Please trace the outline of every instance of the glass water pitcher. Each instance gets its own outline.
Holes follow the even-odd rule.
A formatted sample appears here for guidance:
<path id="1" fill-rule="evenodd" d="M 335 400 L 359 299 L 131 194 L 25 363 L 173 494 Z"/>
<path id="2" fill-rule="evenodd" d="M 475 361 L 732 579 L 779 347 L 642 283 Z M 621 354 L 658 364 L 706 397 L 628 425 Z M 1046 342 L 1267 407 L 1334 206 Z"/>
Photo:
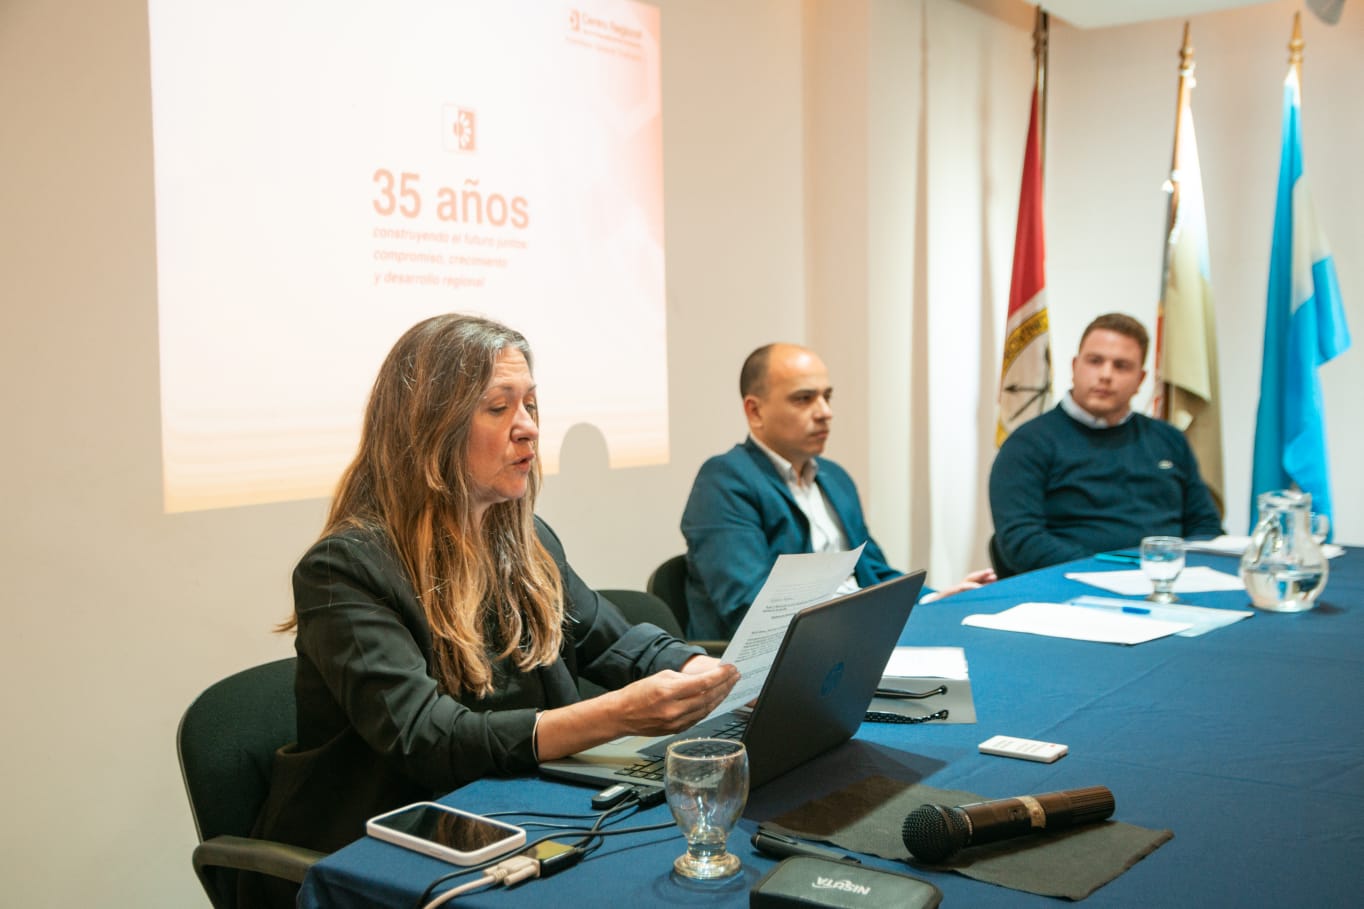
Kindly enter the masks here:
<path id="1" fill-rule="evenodd" d="M 1257 496 L 1258 520 L 1240 564 L 1240 575 L 1255 607 L 1273 612 L 1298 612 L 1311 609 L 1327 581 L 1329 567 L 1327 559 L 1311 532 L 1311 497 L 1309 493 L 1285 489 L 1265 492 Z"/>

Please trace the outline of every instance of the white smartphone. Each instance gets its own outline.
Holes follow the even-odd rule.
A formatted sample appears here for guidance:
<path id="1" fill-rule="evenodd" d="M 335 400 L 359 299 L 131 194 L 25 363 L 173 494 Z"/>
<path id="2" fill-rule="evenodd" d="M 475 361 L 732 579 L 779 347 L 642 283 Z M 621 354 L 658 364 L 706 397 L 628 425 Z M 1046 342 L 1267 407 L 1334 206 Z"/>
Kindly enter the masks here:
<path id="1" fill-rule="evenodd" d="M 492 819 L 432 802 L 419 802 L 369 819 L 365 828 L 369 835 L 456 865 L 476 865 L 508 853 L 525 844 L 526 836 L 524 829 Z"/>

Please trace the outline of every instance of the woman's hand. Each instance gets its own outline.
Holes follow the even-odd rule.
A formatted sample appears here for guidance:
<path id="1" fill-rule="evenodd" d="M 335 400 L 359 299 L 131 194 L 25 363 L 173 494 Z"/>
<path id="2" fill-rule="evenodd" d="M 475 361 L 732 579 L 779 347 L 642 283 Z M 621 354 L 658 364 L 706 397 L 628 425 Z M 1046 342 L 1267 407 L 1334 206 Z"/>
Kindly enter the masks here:
<path id="1" fill-rule="evenodd" d="M 723 665 L 719 658 L 703 654 L 697 654 L 686 661 L 679 671 L 685 674 L 701 674 Z"/>
<path id="2" fill-rule="evenodd" d="M 724 664 L 710 656 L 698 655 L 688 660 L 681 671 L 662 671 L 601 697 L 613 699 L 612 708 L 629 733 L 652 736 L 672 734 L 683 730 L 702 720 L 722 702 L 738 681 L 739 671 L 731 664 Z"/>
<path id="3" fill-rule="evenodd" d="M 537 750 L 540 761 L 557 759 L 626 735 L 661 736 L 681 731 L 699 722 L 720 704 L 733 688 L 740 675 L 732 664 L 724 664 L 710 656 L 696 655 L 686 662 L 681 671 L 666 670 L 586 701 L 540 713 L 537 729 Z"/>

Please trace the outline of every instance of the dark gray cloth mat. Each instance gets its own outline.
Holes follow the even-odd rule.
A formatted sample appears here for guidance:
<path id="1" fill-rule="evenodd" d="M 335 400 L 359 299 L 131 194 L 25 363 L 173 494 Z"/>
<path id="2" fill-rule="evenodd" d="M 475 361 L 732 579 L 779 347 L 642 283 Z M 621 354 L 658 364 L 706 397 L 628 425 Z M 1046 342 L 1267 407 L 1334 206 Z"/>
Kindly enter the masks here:
<path id="1" fill-rule="evenodd" d="M 1170 830 L 1153 830 L 1111 820 L 1054 833 L 1045 833 L 964 849 L 939 865 L 913 860 L 903 843 L 901 829 L 906 815 L 923 804 L 961 805 L 985 800 L 974 793 L 939 789 L 873 776 L 776 817 L 769 825 L 803 838 L 828 842 L 847 850 L 906 862 L 923 868 L 950 870 L 987 883 L 1042 895 L 1081 900 L 1110 881 L 1174 836 Z"/>

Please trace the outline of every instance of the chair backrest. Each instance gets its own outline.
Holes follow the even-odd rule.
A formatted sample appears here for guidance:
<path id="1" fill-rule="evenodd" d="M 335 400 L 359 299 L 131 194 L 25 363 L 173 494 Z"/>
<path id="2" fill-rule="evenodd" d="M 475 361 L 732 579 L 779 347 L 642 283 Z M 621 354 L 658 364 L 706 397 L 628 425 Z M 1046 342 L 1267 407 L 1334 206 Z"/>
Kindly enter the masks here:
<path id="1" fill-rule="evenodd" d="M 988 553 L 992 568 L 999 579 L 1010 577 L 1017 573 L 1008 565 L 999 549 L 996 537 L 992 534 L 988 542 Z"/>
<path id="2" fill-rule="evenodd" d="M 634 624 L 652 623 L 678 638 L 685 639 L 685 634 L 667 604 L 653 594 L 642 591 L 623 589 L 600 589 L 599 593 L 618 607 L 627 620 Z M 581 677 L 578 681 L 578 691 L 584 699 L 597 696 L 607 690 L 587 679 Z"/>
<path id="3" fill-rule="evenodd" d="M 201 842 L 219 835 L 249 836 L 267 795 L 275 750 L 297 738 L 294 681 L 296 658 L 290 657 L 238 672 L 210 686 L 185 710 L 177 734 L 177 750 L 193 817 Z"/>
<path id="4" fill-rule="evenodd" d="M 648 622 L 659 627 L 678 638 L 685 639 L 685 631 L 679 624 L 673 612 L 663 600 L 654 594 L 643 591 L 620 589 L 603 589 L 598 592 L 615 604 L 629 621 L 635 624 Z"/>
<path id="5" fill-rule="evenodd" d="M 685 554 L 672 557 L 664 561 L 649 577 L 646 587 L 647 591 L 665 602 L 672 612 L 681 628 L 685 632 L 689 623 L 689 611 L 686 598 L 687 567 Z"/>

